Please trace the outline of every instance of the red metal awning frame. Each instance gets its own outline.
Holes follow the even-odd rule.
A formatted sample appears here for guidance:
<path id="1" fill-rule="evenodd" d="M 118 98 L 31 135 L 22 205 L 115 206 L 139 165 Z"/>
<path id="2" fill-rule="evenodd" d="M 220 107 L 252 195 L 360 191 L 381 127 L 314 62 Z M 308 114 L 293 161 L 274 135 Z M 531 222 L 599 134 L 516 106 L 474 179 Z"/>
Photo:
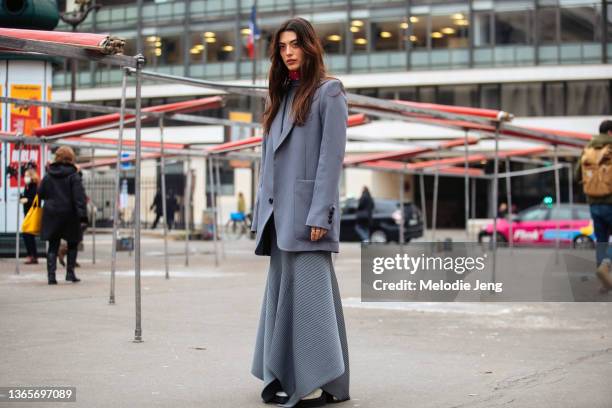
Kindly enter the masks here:
<path id="1" fill-rule="evenodd" d="M 37 128 L 32 132 L 37 136 L 55 136 L 67 133 L 81 131 L 86 134 L 88 130 L 95 131 L 100 129 L 91 129 L 107 125 L 114 125 L 119 126 L 120 114 L 116 113 L 114 114 L 102 115 L 89 118 L 55 124 L 42 128 Z M 185 113 L 218 108 L 223 106 L 223 98 L 218 96 L 204 98 L 168 104 L 154 106 L 142 109 L 143 115 L 143 119 L 146 119 L 146 112 L 168 113 L 173 112 L 175 113 L 180 112 Z M 128 120 L 133 119 L 136 115 L 126 114 L 124 119 Z"/>
<path id="2" fill-rule="evenodd" d="M 97 51 L 105 54 L 118 53 L 122 52 L 125 41 L 111 36 L 108 34 L 99 34 L 79 32 L 80 33 L 68 32 L 24 29 L 4 28 L 0 28 L 0 36 L 10 37 L 17 39 L 67 45 L 76 46 L 93 51 Z"/>
<path id="3" fill-rule="evenodd" d="M 87 169 L 99 167 L 110 166 L 114 166 L 118 163 L 116 158 L 110 158 L 108 159 L 94 160 L 94 161 L 83 163 L 79 163 L 79 167 L 82 169 Z M 157 159 L 162 157 L 162 153 L 143 153 L 141 158 L 144 160 L 149 159 Z M 133 162 L 136 160 L 134 156 L 127 157 L 122 157 L 120 161 L 122 163 L 129 162 Z M 163 156 L 167 158 L 178 156 L 175 154 L 166 154 Z"/>
<path id="4" fill-rule="evenodd" d="M 396 161 L 383 161 L 368 162 L 358 166 L 355 168 L 361 168 L 382 171 L 415 174 L 422 174 L 432 175 L 436 173 L 441 176 L 452 176 L 465 177 L 465 176 L 477 178 L 482 178 L 486 177 L 485 173 L 482 169 L 470 168 L 465 169 L 465 168 L 450 166 L 444 166 L 440 167 L 436 170 L 432 169 L 421 169 L 419 170 L 408 167 L 408 163 L 404 163 Z"/>
<path id="5" fill-rule="evenodd" d="M 97 143 L 95 144 L 107 145 L 110 147 L 114 147 L 118 145 L 118 140 L 110 138 L 94 137 L 71 137 L 62 140 L 78 142 L 84 142 Z M 173 143 L 164 142 L 163 146 L 166 149 L 186 149 L 189 147 L 187 144 Z M 141 141 L 140 146 L 146 148 L 150 148 L 161 149 L 161 143 L 152 141 Z M 122 142 L 123 147 L 135 147 L 136 144 L 134 140 L 130 140 L 124 139 Z"/>
<path id="6" fill-rule="evenodd" d="M 479 139 L 472 137 L 468 137 L 466 142 L 466 138 L 459 138 L 433 146 L 408 149 L 397 151 L 359 155 L 353 155 L 344 159 L 344 166 L 355 165 L 361 163 L 383 160 L 396 160 L 405 159 L 440 150 L 445 150 L 460 146 L 477 144 Z"/>
<path id="7" fill-rule="evenodd" d="M 260 146 L 263 139 L 261 136 L 256 136 L 243 139 L 236 141 L 232 141 L 223 143 L 207 148 L 207 152 L 218 154 L 253 148 Z M 352 115 L 349 115 L 347 122 L 347 127 L 358 126 L 367 123 L 368 120 L 365 114 L 356 114 Z"/>

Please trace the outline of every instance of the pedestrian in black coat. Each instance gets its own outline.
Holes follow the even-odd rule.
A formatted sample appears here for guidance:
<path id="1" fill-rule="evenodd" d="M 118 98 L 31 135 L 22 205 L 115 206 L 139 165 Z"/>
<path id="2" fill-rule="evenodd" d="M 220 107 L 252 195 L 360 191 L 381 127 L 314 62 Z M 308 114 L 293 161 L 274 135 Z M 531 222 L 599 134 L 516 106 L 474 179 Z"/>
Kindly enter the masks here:
<path id="1" fill-rule="evenodd" d="M 20 196 L 20 200 L 23 205 L 24 216 L 28 214 L 28 212 L 33 204 L 34 199 L 35 199 L 40 181 L 37 171 L 31 168 L 26 171 L 24 179 L 25 181 L 25 186 L 23 194 Z M 28 256 L 26 264 L 38 264 L 38 258 L 35 235 L 25 233 L 21 233 L 24 240 Z"/>
<path id="2" fill-rule="evenodd" d="M 163 204 L 162 202 L 161 191 L 159 190 L 158 189 L 154 198 L 153 202 L 150 207 L 150 210 L 155 211 L 156 217 L 152 225 L 151 229 L 155 229 L 160 219 L 162 218 L 163 214 Z"/>
<path id="3" fill-rule="evenodd" d="M 355 230 L 359 236 L 362 242 L 369 242 L 370 228 L 372 224 L 372 215 L 375 204 L 368 188 L 364 186 L 362 192 L 362 194 L 359 200 L 356 216 Z"/>
<path id="4" fill-rule="evenodd" d="M 81 281 L 75 275 L 74 270 L 76 262 L 78 244 L 82 237 L 82 224 L 87 224 L 87 216 L 86 197 L 81 177 L 76 166 L 76 157 L 74 151 L 69 146 L 62 146 L 55 152 L 55 161 L 48 167 L 47 172 L 41 183 L 38 193 L 39 199 L 44 200 L 41 239 L 50 241 L 47 256 L 48 284 L 57 284 L 55 277 L 58 252 L 61 238 L 67 241 L 68 246 L 66 280 L 76 282 Z"/>

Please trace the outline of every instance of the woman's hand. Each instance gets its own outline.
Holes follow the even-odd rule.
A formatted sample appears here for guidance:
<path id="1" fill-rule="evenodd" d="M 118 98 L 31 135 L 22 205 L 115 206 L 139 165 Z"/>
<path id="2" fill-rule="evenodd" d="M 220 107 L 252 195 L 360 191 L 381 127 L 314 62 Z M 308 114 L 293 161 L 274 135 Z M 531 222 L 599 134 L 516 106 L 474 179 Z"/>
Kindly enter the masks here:
<path id="1" fill-rule="evenodd" d="M 320 239 L 326 234 L 328 230 L 323 228 L 317 227 L 311 227 L 311 241 L 316 241 Z"/>

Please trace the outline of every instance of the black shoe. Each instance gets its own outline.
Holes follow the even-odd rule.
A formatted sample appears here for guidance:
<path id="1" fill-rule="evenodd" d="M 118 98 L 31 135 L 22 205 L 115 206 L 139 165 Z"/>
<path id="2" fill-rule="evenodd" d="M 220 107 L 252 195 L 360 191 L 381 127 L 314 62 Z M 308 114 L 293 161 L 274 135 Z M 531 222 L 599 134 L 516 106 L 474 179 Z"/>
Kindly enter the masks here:
<path id="1" fill-rule="evenodd" d="M 322 391 L 321 395 L 320 396 L 315 398 L 301 399 L 295 406 L 295 408 L 305 408 L 320 407 L 326 405 L 327 401 L 326 391 Z"/>
<path id="2" fill-rule="evenodd" d="M 274 395 L 270 401 L 269 402 L 269 403 L 284 404 L 289 400 L 289 396 L 284 396 Z"/>
<path id="3" fill-rule="evenodd" d="M 71 274 L 67 274 L 66 277 L 66 281 L 70 281 L 76 283 L 82 281 L 74 275 L 74 273 Z"/>
<path id="4" fill-rule="evenodd" d="M 56 254 L 50 253 L 47 258 L 47 264 L 48 284 L 51 285 L 55 285 L 57 284 L 56 275 L 56 261 L 57 257 Z"/>
<path id="5" fill-rule="evenodd" d="M 322 396 L 324 396 L 327 403 L 337 403 L 349 400 L 351 398 L 349 397 L 348 397 L 344 399 L 338 399 L 331 394 L 324 390 L 322 394 Z"/>
<path id="6" fill-rule="evenodd" d="M 74 270 L 77 264 L 76 260 L 77 256 L 77 247 L 69 245 L 68 247 L 67 256 L 66 280 L 75 283 L 81 281 L 76 276 Z"/>

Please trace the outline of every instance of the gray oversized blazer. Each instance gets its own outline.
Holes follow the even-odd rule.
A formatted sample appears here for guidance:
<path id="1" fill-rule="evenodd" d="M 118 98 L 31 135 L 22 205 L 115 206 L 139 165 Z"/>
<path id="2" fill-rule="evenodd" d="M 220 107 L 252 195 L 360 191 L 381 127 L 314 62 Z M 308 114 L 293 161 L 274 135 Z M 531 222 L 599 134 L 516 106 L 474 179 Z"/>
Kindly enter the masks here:
<path id="1" fill-rule="evenodd" d="M 261 242 L 264 229 L 272 213 L 276 230 L 278 248 L 287 251 L 314 251 L 319 250 L 339 252 L 340 213 L 339 206 L 339 181 L 345 152 L 348 111 L 347 99 L 341 81 L 336 79 L 325 79 L 313 94 L 310 112 L 304 126 L 295 126 L 290 108 L 299 83 L 292 86 L 282 100 L 279 111 L 272 123 L 269 134 L 263 136 L 260 170 L 260 177 L 251 230 L 257 232 L 255 255 L 271 255 Z M 328 230 L 324 237 L 316 241 L 310 241 L 310 230 L 312 226 L 321 227 Z M 284 110 L 284 121 L 281 125 Z"/>

